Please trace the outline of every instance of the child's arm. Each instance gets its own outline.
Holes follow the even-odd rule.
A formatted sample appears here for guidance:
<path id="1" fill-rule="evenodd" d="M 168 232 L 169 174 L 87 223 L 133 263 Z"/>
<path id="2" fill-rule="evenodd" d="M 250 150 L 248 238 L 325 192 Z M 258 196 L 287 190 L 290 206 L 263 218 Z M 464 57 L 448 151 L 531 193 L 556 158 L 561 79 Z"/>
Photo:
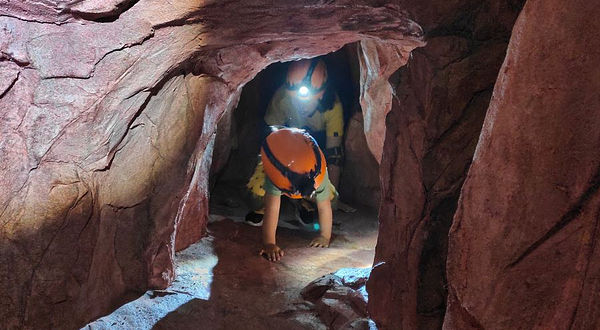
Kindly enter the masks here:
<path id="1" fill-rule="evenodd" d="M 312 240 L 310 244 L 311 247 L 329 247 L 330 237 L 331 239 L 332 223 L 332 210 L 330 198 L 325 200 L 317 203 L 318 212 L 320 229 L 320 236 Z"/>
<path id="2" fill-rule="evenodd" d="M 279 215 L 281 198 L 280 196 L 276 196 L 266 193 L 265 196 L 265 211 L 262 228 L 263 234 L 263 247 L 260 252 L 259 255 L 265 254 L 268 260 L 273 261 L 279 261 L 282 256 L 283 258 L 284 252 L 276 244 L 276 232 Z"/>

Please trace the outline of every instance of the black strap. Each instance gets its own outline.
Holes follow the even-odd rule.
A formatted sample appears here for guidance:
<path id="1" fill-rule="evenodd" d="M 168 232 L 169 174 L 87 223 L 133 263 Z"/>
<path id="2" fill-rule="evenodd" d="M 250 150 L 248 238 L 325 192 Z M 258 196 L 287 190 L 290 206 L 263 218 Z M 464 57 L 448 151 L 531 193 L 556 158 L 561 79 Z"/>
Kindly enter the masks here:
<path id="1" fill-rule="evenodd" d="M 330 157 L 339 156 L 341 157 L 343 154 L 342 148 L 338 146 L 338 147 L 329 148 L 325 150 L 324 154 L 325 154 L 328 160 Z"/>
<path id="2" fill-rule="evenodd" d="M 332 165 L 341 167 L 342 163 L 342 158 L 340 157 L 330 157 L 326 159 L 328 160 L 327 161 L 328 165 Z"/>
<path id="3" fill-rule="evenodd" d="M 311 63 L 306 74 L 301 83 L 301 84 L 310 86 L 312 90 L 312 85 L 311 81 L 313 73 L 318 63 L 318 61 L 314 59 L 310 61 L 312 62 Z"/>
<path id="4" fill-rule="evenodd" d="M 322 91 L 326 88 L 326 82 L 324 82 L 320 88 L 313 88 L 312 83 L 312 76 L 315 69 L 319 62 L 320 61 L 316 59 L 312 59 L 310 65 L 306 74 L 302 80 L 299 84 L 291 84 L 286 82 L 286 88 L 289 90 L 298 90 L 301 86 L 305 86 L 310 89 L 312 93 L 318 93 Z"/>

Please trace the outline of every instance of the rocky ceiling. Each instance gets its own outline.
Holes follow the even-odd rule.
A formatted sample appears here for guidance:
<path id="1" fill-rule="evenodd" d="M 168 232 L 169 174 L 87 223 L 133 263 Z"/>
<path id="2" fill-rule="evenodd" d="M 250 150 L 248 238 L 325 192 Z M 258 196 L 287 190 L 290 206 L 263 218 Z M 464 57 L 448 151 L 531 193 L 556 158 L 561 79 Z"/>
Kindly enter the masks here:
<path id="1" fill-rule="evenodd" d="M 373 273 L 368 283 L 370 316 L 384 329 L 595 329 L 599 315 L 597 229 L 599 215 L 600 107 L 600 40 L 593 32 L 599 30 L 600 3 L 527 0 L 479 1 L 470 0 L 340 1 L 200 1 L 124 0 L 20 1 L 0 0 L 0 318 L 7 329 L 72 329 L 110 311 L 148 288 L 166 287 L 173 278 L 173 253 L 202 237 L 207 211 L 207 183 L 217 120 L 236 105 L 242 86 L 270 63 L 320 55 L 360 40 L 361 96 L 368 146 L 381 164 L 382 187 L 379 240 Z"/>
<path id="2" fill-rule="evenodd" d="M 338 49 L 347 43 L 364 40 L 377 56 L 376 46 L 395 56 L 386 70 L 390 73 L 405 62 L 411 49 L 423 45 L 421 27 L 397 6 L 275 2 L 141 1 L 115 1 L 1 2 L 2 98 L 2 154 L 0 202 L 2 230 L 0 275 L 3 295 L 0 317 L 9 328 L 73 328 L 108 312 L 131 297 L 128 293 L 168 285 L 173 278 L 173 252 L 201 238 L 207 214 L 207 183 L 216 123 L 221 116 L 235 106 L 242 86 L 270 63 L 318 55 Z M 381 76 L 383 62 L 373 56 L 370 76 Z"/>

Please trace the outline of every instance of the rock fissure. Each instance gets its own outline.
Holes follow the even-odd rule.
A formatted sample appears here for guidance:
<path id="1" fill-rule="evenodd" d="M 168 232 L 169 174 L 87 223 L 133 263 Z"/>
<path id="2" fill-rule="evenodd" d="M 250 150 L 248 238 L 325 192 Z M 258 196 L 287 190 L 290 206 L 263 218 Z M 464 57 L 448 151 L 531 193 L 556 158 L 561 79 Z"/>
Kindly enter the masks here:
<path id="1" fill-rule="evenodd" d="M 38 168 L 38 166 L 35 166 L 28 171 L 28 177 L 18 189 L 14 192 L 12 197 L 8 198 L 0 213 L 0 218 L 1 220 L 5 212 L 8 208 L 12 201 L 19 196 L 19 195 L 23 190 L 24 188 L 29 187 L 29 177 L 31 176 L 31 172 L 32 172 Z M 2 224 L 4 228 L 8 223 L 10 219 L 6 219 Z"/>
<path id="2" fill-rule="evenodd" d="M 105 204 L 105 206 L 107 206 L 111 208 L 114 212 L 118 212 L 124 210 L 135 208 L 143 204 L 147 203 L 147 200 L 142 200 L 140 201 L 130 205 L 116 205 L 109 203 Z"/>
<path id="3" fill-rule="evenodd" d="M 4 97 L 16 84 L 19 78 L 20 72 L 17 72 L 17 73 L 10 83 L 6 88 L 4 91 L 0 91 L 0 99 L 4 98 Z"/>
<path id="4" fill-rule="evenodd" d="M 3 62 L 9 62 L 13 63 L 22 68 L 29 68 L 31 69 L 30 65 L 31 63 L 26 61 L 22 61 L 4 52 L 0 51 L 0 63 Z"/>
<path id="5" fill-rule="evenodd" d="M 136 42 L 131 43 L 127 43 L 120 47 L 112 50 L 104 54 L 94 65 L 89 75 L 89 77 L 93 77 L 96 69 L 99 64 L 108 56 L 116 52 L 123 51 L 123 50 L 137 46 L 141 46 L 143 44 L 147 41 L 154 37 L 156 31 L 152 30 L 149 34 L 145 35 L 142 39 Z"/>
<path id="6" fill-rule="evenodd" d="M 600 218 L 597 217 L 594 224 L 590 241 L 591 242 L 590 246 L 586 252 L 586 258 L 585 256 L 586 263 L 581 282 L 581 285 L 578 294 L 577 303 L 572 313 L 569 323 L 569 329 L 572 329 L 575 324 L 577 315 L 579 311 L 580 306 L 586 281 L 588 277 L 588 273 L 593 256 L 596 249 L 598 233 L 600 229 Z M 600 214 L 600 206 L 599 208 L 598 214 Z"/>
<path id="7" fill-rule="evenodd" d="M 28 19 L 21 17 L 12 15 L 4 14 L 0 14 L 0 18 L 5 17 L 19 20 L 20 21 L 32 23 L 42 24 L 59 26 L 71 23 L 74 23 L 72 22 L 64 22 L 56 21 L 58 22 L 43 21 L 32 19 Z"/>
<path id="8" fill-rule="evenodd" d="M 478 137 L 473 137 L 462 145 L 459 150 L 459 155 L 452 158 L 441 172 L 440 174 L 431 185 L 430 189 L 426 189 L 428 192 L 435 187 L 438 182 L 442 179 L 449 169 L 459 161 L 461 157 L 463 152 L 471 145 L 474 140 L 478 139 Z M 463 181 L 466 176 L 471 162 L 467 163 L 469 164 L 465 164 L 465 169 L 460 177 Z M 446 191 L 452 191 L 455 186 L 451 186 L 446 189 Z"/>
<path id="9" fill-rule="evenodd" d="M 115 156 L 122 146 L 123 142 L 131 131 L 134 124 L 136 120 L 144 111 L 150 102 L 159 92 L 168 81 L 178 74 L 179 68 L 169 73 L 164 75 L 164 77 L 153 87 L 148 90 L 148 94 L 134 115 L 130 118 L 126 127 L 123 131 L 123 133 L 118 139 L 113 148 L 108 153 L 106 159 L 106 166 L 99 168 L 93 170 L 96 172 L 102 172 L 106 171 L 110 169 Z M 147 92 L 145 91 L 139 91 L 138 93 Z"/>
<path id="10" fill-rule="evenodd" d="M 94 196 L 95 195 L 93 191 L 92 190 L 91 191 L 89 186 L 85 186 L 87 187 L 88 191 L 92 196 L 92 198 L 90 198 L 91 203 L 89 215 L 87 217 L 84 224 L 81 229 L 78 233 L 77 237 L 77 241 L 79 242 L 83 233 L 87 228 L 93 218 L 95 214 L 94 215 L 96 208 L 96 204 Z M 75 257 L 75 261 L 79 260 Z"/>
<path id="11" fill-rule="evenodd" d="M 477 98 L 483 94 L 491 91 L 494 86 L 489 86 L 491 87 L 475 92 L 461 113 L 461 116 L 446 130 L 440 136 L 432 145 L 431 149 L 427 151 L 426 155 L 434 150 L 431 150 L 442 141 L 459 129 L 467 116 L 471 116 L 477 109 L 473 109 L 473 111 L 468 111 L 476 98 Z M 443 169 L 441 169 L 439 174 L 429 185 L 429 187 L 425 186 L 425 191 L 429 192 L 432 188 L 433 189 L 442 178 L 446 178 L 447 172 L 455 163 L 460 160 L 465 150 L 472 144 L 474 140 L 478 140 L 479 136 L 473 136 L 462 144 L 460 148 L 456 150 L 456 155 L 449 161 L 447 163 Z M 466 173 L 459 177 L 466 178 Z M 470 161 L 465 170 L 468 171 L 468 167 L 470 166 Z"/>
<path id="12" fill-rule="evenodd" d="M 518 265 L 528 256 L 553 237 L 577 218 L 587 204 L 598 191 L 600 187 L 600 166 L 590 181 L 586 190 L 578 199 L 561 218 L 560 221 L 553 226 L 541 237 L 529 246 L 513 261 L 506 266 L 506 269 L 514 268 Z"/>

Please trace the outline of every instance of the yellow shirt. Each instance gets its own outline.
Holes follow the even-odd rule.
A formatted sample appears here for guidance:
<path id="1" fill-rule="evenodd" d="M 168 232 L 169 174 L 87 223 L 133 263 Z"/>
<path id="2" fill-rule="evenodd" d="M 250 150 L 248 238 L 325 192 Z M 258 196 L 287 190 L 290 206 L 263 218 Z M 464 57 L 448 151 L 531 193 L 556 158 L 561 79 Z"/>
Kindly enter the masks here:
<path id="1" fill-rule="evenodd" d="M 280 125 L 289 127 L 304 128 L 306 127 L 313 132 L 325 131 L 327 137 L 341 137 L 343 134 L 343 112 L 342 105 L 337 94 L 333 107 L 322 112 L 317 110 L 311 117 L 301 115 L 296 111 L 291 101 L 291 98 L 283 85 L 276 92 L 268 108 L 264 119 L 267 125 Z"/>

